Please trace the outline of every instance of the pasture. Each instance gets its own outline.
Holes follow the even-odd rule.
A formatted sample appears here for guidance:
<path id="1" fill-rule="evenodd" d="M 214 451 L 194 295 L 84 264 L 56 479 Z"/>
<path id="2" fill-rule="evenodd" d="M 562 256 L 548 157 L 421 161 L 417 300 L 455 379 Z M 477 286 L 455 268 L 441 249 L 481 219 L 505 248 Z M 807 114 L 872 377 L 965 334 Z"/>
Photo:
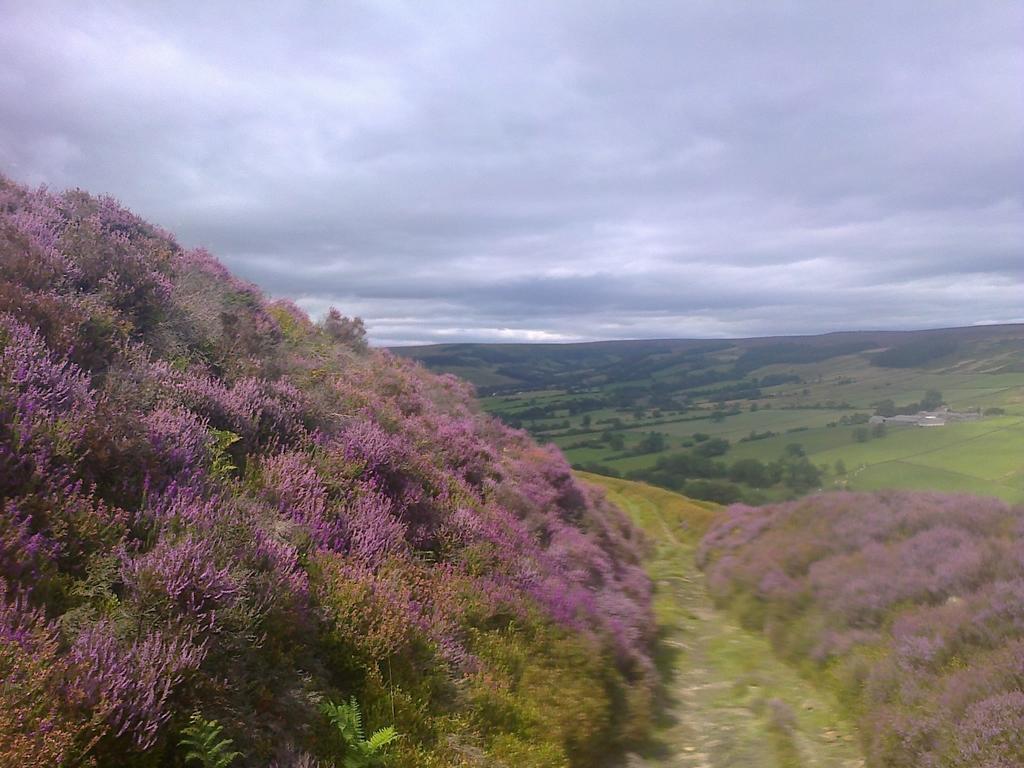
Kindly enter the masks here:
<path id="1" fill-rule="evenodd" d="M 777 340 L 743 340 L 724 342 L 620 342 L 591 345 L 459 345 L 457 352 L 434 356 L 429 347 L 407 352 L 428 364 L 476 380 L 484 409 L 546 441 L 558 445 L 576 468 L 663 483 L 668 475 L 650 473 L 682 456 L 699 453 L 705 440 L 717 440 L 710 473 L 734 485 L 739 498 L 754 502 L 777 500 L 819 488 L 879 489 L 884 488 L 934 489 L 992 495 L 1011 501 L 1024 501 L 1024 329 L 1019 325 L 884 336 L 875 344 L 867 333 Z M 976 421 L 926 428 L 893 426 L 864 435 L 868 419 L 882 407 L 910 413 L 929 391 L 937 391 L 949 410 L 984 414 Z M 776 466 L 787 457 L 802 456 L 818 470 L 812 486 L 751 486 L 729 477 L 729 466 L 747 459 Z M 879 350 L 911 345 L 917 339 L 952 339 L 956 350 L 920 369 L 878 365 Z"/>

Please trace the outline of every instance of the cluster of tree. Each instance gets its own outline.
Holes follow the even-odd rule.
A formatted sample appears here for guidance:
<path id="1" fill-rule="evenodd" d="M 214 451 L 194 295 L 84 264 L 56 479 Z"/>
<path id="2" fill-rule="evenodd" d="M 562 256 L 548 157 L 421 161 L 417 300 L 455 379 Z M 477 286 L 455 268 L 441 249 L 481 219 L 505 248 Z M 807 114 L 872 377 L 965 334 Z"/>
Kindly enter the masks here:
<path id="1" fill-rule="evenodd" d="M 634 455 L 642 455 L 661 452 L 667 448 L 666 438 L 664 434 L 657 432 L 648 432 L 630 452 Z"/>
<path id="2" fill-rule="evenodd" d="M 656 408 L 666 412 L 681 412 L 688 409 L 690 402 L 690 398 L 686 396 L 677 394 L 666 394 L 652 393 L 649 402 L 652 408 Z"/>
<path id="3" fill-rule="evenodd" d="M 722 403 L 735 400 L 749 400 L 760 398 L 762 394 L 761 389 L 746 382 L 740 382 L 716 390 L 712 393 L 709 393 L 709 401 L 717 403 Z"/>
<path id="4" fill-rule="evenodd" d="M 944 403 L 943 395 L 939 390 L 929 389 L 919 402 L 914 402 L 898 407 L 892 399 L 886 399 L 873 403 L 875 410 L 875 415 L 886 417 L 898 415 L 911 415 L 923 411 L 934 411 Z"/>
<path id="5" fill-rule="evenodd" d="M 726 408 L 719 406 L 711 413 L 710 417 L 713 422 L 720 423 L 730 416 L 738 415 L 743 411 L 737 406 Z"/>
<path id="6" fill-rule="evenodd" d="M 771 430 L 767 430 L 759 432 L 754 430 L 752 430 L 748 435 L 739 439 L 739 442 L 751 442 L 770 438 L 778 435 L 778 433 Z"/>
<path id="7" fill-rule="evenodd" d="M 802 446 L 794 443 L 787 446 L 782 456 L 768 463 L 752 458 L 740 459 L 730 464 L 712 460 L 712 456 L 718 456 L 721 442 L 728 450 L 728 442 L 718 438 L 712 438 L 691 451 L 673 454 L 659 458 L 654 467 L 631 470 L 626 477 L 681 492 L 691 497 L 725 503 L 732 503 L 740 500 L 759 501 L 762 495 L 751 493 L 749 489 L 763 490 L 781 485 L 794 494 L 805 493 L 820 486 L 823 471 L 808 459 Z M 710 452 L 700 450 L 703 446 L 714 445 Z"/>
<path id="8" fill-rule="evenodd" d="M 780 406 L 782 410 L 851 410 L 855 406 L 846 401 L 827 400 L 823 402 L 819 401 L 812 403 L 799 403 Z M 801 393 L 805 396 L 809 395 L 809 390 L 805 390 Z"/>
<path id="9" fill-rule="evenodd" d="M 866 413 L 856 413 L 852 414 L 844 414 L 836 421 L 830 422 L 826 425 L 830 427 L 843 426 L 853 426 L 867 424 L 870 420 L 870 415 Z"/>

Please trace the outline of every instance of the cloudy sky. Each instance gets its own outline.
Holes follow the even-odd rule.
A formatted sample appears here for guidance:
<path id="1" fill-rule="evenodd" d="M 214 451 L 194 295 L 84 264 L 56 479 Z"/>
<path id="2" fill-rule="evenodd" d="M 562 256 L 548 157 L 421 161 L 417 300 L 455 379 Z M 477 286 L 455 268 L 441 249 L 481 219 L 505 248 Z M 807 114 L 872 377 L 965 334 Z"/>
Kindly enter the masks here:
<path id="1" fill-rule="evenodd" d="M 206 245 L 232 269 L 275 295 L 292 297 L 315 316 L 331 305 L 366 318 L 374 343 L 764 335 L 862 328 L 908 328 L 1024 320 L 1024 4 L 1014 0 L 916 0 L 775 2 L 587 0 L 174 3 L 0 0 L 0 172 L 21 181 L 107 193 L 176 233 L 185 246 Z"/>

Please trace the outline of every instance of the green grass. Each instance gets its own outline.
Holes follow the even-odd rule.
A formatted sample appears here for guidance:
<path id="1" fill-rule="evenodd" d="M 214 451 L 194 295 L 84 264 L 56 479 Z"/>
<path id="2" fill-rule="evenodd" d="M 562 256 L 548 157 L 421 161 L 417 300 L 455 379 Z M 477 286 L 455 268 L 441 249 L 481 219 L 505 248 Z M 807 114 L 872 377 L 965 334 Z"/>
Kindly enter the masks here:
<path id="1" fill-rule="evenodd" d="M 1011 502 L 1017 502 L 1024 498 L 1024 489 L 998 484 L 946 470 L 899 461 L 888 461 L 868 467 L 850 481 L 848 487 L 852 490 L 882 490 L 896 487 L 905 489 L 965 493 L 995 496 Z"/>
<path id="2" fill-rule="evenodd" d="M 1024 501 L 1024 421 L 1012 416 L 974 423 L 950 425 L 939 428 L 922 429 L 913 427 L 893 429 L 884 437 L 863 443 L 852 442 L 810 453 L 813 462 L 832 464 L 841 459 L 849 469 L 848 486 L 853 489 L 871 490 L 893 488 L 958 492 L 997 496 L 1009 501 Z"/>
<path id="3" fill-rule="evenodd" d="M 654 602 L 659 638 L 656 658 L 664 683 L 664 710 L 658 718 L 655 737 L 642 753 L 640 765 L 718 768 L 804 768 L 832 766 L 850 768 L 863 765 L 854 731 L 828 693 L 819 690 L 774 655 L 764 636 L 747 631 L 714 607 L 704 588 L 703 577 L 694 564 L 693 554 L 701 536 L 717 514 L 717 508 L 656 487 L 579 472 L 581 479 L 604 487 L 610 499 L 624 509 L 652 541 L 646 566 L 655 584 Z M 780 728 L 772 713 L 774 706 L 792 714 L 793 728 Z"/>
<path id="4" fill-rule="evenodd" d="M 871 363 L 872 349 L 806 363 L 773 362 L 755 370 L 732 369 L 738 359 L 758 347 L 756 340 L 703 343 L 680 341 L 603 343 L 592 345 L 452 345 L 401 351 L 476 381 L 483 388 L 509 385 L 504 393 L 483 399 L 484 408 L 531 431 L 541 442 L 555 442 L 575 466 L 603 465 L 620 474 L 652 469 L 662 456 L 688 449 L 696 432 L 730 440 L 730 451 L 715 460 L 728 463 L 752 457 L 768 464 L 780 458 L 791 443 L 799 443 L 814 464 L 830 467 L 822 487 L 929 488 L 995 495 L 1015 502 L 1024 500 L 1024 325 L 939 331 L 959 343 L 957 355 L 941 360 L 931 369 L 882 368 Z M 877 401 L 889 399 L 901 406 L 919 401 L 928 389 L 938 389 L 953 409 L 1004 408 L 1007 416 L 932 429 L 890 428 L 886 437 L 855 443 L 853 426 L 827 426 L 849 415 L 873 413 Z M 717 422 L 709 417 L 716 406 L 709 394 L 738 379 L 737 375 L 761 380 L 772 375 L 796 376 L 799 380 L 762 388 L 760 398 L 729 402 L 742 411 Z M 666 453 L 629 455 L 645 434 L 654 431 L 666 436 Z M 609 445 L 573 447 L 582 442 L 598 440 L 608 430 L 621 434 L 626 447 L 616 450 Z M 800 337 L 784 340 L 783 347 L 838 344 L 839 338 Z M 681 376 L 703 375 L 719 371 L 724 379 L 683 388 Z M 790 492 L 780 485 L 763 493 L 744 489 L 750 498 L 778 498 Z M 917 337 L 912 333 L 880 338 L 877 348 Z M 752 432 L 777 434 L 763 440 L 740 442 Z M 837 476 L 833 470 L 837 461 L 843 461 L 851 476 Z M 627 384 L 638 388 L 624 400 L 618 395 Z M 808 406 L 846 403 L 846 408 Z M 619 418 L 620 428 L 601 422 Z M 542 418 L 536 408 L 551 408 Z"/>

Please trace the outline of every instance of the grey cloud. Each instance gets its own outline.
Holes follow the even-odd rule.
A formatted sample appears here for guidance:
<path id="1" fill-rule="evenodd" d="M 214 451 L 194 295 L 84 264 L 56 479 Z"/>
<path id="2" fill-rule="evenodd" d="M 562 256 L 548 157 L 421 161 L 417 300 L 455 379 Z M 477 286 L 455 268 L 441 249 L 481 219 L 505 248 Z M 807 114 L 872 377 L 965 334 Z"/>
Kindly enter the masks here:
<path id="1" fill-rule="evenodd" d="M 0 32 L 0 171 L 19 180 L 107 192 L 178 234 L 184 245 L 204 245 L 271 294 L 292 296 L 316 314 L 331 304 L 366 317 L 374 342 L 743 335 L 875 327 L 917 327 L 1019 319 L 1024 278 L 1024 104 L 1018 87 L 1024 72 L 1024 9 L 1013 2 L 693 3 L 381 2 L 271 4 L 212 2 L 184 10 L 176 4 L 37 2 L 8 8 Z"/>

